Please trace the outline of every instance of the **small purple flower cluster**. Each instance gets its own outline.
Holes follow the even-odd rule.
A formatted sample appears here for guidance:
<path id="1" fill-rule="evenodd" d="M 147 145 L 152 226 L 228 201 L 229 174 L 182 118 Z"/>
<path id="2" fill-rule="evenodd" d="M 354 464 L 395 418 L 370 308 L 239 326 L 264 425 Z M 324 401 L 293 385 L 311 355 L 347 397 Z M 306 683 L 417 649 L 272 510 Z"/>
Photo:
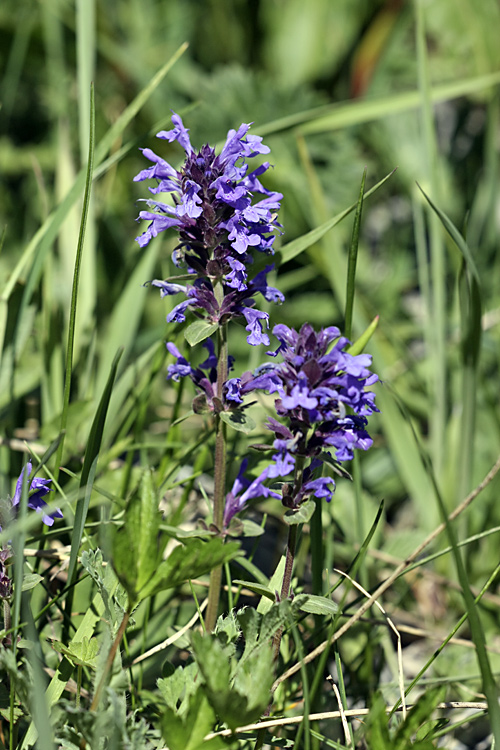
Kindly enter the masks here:
<path id="1" fill-rule="evenodd" d="M 169 142 L 178 141 L 186 152 L 186 160 L 179 171 L 149 149 L 143 149 L 143 154 L 154 164 L 134 177 L 135 181 L 157 179 L 157 186 L 149 188 L 150 193 L 171 193 L 173 205 L 152 199 L 147 201 L 150 211 L 140 211 L 139 218 L 151 221 L 147 230 L 136 239 L 142 248 L 165 229 L 173 228 L 179 233 L 179 242 L 173 253 L 173 264 L 185 268 L 193 283 L 180 284 L 169 280 L 155 280 L 151 283 L 160 288 L 162 296 L 184 293 L 186 299 L 175 307 L 167 317 L 167 321 L 184 322 L 188 308 L 210 323 L 222 325 L 232 319 L 243 316 L 247 322 L 248 343 L 268 345 L 269 339 L 263 328 L 269 319 L 267 314 L 254 309 L 254 295 L 260 292 L 268 301 L 283 302 L 283 294 L 267 284 L 266 276 L 274 267 L 269 265 L 252 279 L 248 279 L 248 267 L 253 261 L 250 248 L 268 255 L 272 254 L 276 231 L 281 227 L 275 217 L 283 195 L 265 189 L 258 179 L 270 167 L 267 161 L 249 173 L 247 159 L 270 152 L 258 136 L 248 135 L 249 125 L 243 123 L 237 131 L 230 130 L 220 155 L 207 145 L 195 152 L 180 117 L 174 113 L 172 117 L 174 129 L 161 132 L 156 136 Z M 216 295 L 215 284 L 223 284 L 223 300 Z M 253 203 L 253 193 L 265 196 L 262 200 Z"/>
<path id="2" fill-rule="evenodd" d="M 366 416 L 378 410 L 374 404 L 375 394 L 365 389 L 376 382 L 379 378 L 368 369 L 371 364 L 371 357 L 368 353 L 355 356 L 344 350 L 350 343 L 335 326 L 329 327 L 316 333 L 310 324 L 305 323 L 298 333 L 284 325 L 274 326 L 273 333 L 280 342 L 279 348 L 272 356 L 281 355 L 284 361 L 280 364 L 268 363 L 262 367 L 254 378 L 244 386 L 244 392 L 261 388 L 271 393 L 277 393 L 279 397 L 275 403 L 277 414 L 290 420 L 290 428 L 285 428 L 274 419 L 270 419 L 269 428 L 275 432 L 281 461 L 293 464 L 293 452 L 313 457 L 324 447 L 335 447 L 337 461 L 352 460 L 354 448 L 368 449 L 372 444 L 372 440 L 364 428 L 367 423 Z M 345 407 L 351 407 L 353 414 L 348 414 Z"/>
<path id="3" fill-rule="evenodd" d="M 54 490 L 49 486 L 52 480 L 34 477 L 30 482 L 30 477 L 32 470 L 32 464 L 29 460 L 17 480 L 14 495 L 10 501 L 10 503 L 13 513 L 16 513 L 21 500 L 24 481 L 28 482 L 28 498 L 27 507 L 42 514 L 42 520 L 45 525 L 52 526 L 56 518 L 63 518 L 63 513 L 57 508 L 52 514 L 47 515 L 44 510 L 47 504 L 43 498 L 50 492 Z M 7 571 L 7 566 L 10 562 L 13 553 L 9 543 L 0 549 L 0 599 L 8 599 L 12 593 L 12 584 Z M 27 477 L 25 481 L 24 477 L 26 473 Z M 0 532 L 3 528 L 0 524 Z"/>
<path id="4" fill-rule="evenodd" d="M 275 434 L 273 462 L 252 484 L 253 496 L 257 496 L 257 485 L 260 481 L 262 496 L 265 488 L 262 483 L 269 478 L 285 478 L 295 471 L 298 457 L 302 462 L 309 461 L 301 474 L 299 483 L 282 485 L 282 502 L 288 507 L 297 509 L 302 502 L 312 495 L 330 501 L 335 491 L 335 483 L 332 477 L 314 477 L 315 472 L 323 466 L 325 459 L 332 461 L 329 450 L 335 448 L 335 459 L 339 462 L 352 460 L 354 448 L 366 450 L 372 446 L 372 440 L 365 428 L 367 424 L 367 416 L 378 410 L 374 403 L 375 394 L 367 388 L 377 382 L 378 376 L 370 371 L 371 356 L 367 354 L 352 355 L 345 349 L 350 343 L 334 326 L 316 331 L 306 322 L 298 332 L 284 325 L 274 326 L 273 333 L 280 343 L 278 350 L 270 355 L 274 357 L 281 355 L 283 363 L 269 362 L 257 369 L 255 374 L 246 373 L 239 382 L 239 390 L 242 395 L 260 389 L 276 395 L 275 408 L 283 423 L 270 416 L 266 427 Z M 237 503 L 231 498 L 225 517 L 228 521 L 243 505 L 243 494 Z"/>
<path id="5" fill-rule="evenodd" d="M 29 484 L 28 493 L 28 508 L 36 511 L 42 514 L 42 522 L 50 528 L 53 524 L 55 519 L 64 517 L 61 510 L 57 508 L 51 515 L 47 515 L 44 510 L 47 504 L 43 499 L 49 492 L 53 491 L 50 485 L 52 480 L 34 477 Z M 32 463 L 29 461 L 23 469 L 16 483 L 15 493 L 12 499 L 12 505 L 15 511 L 18 507 L 21 500 L 23 483 L 25 472 L 27 473 L 27 482 L 32 472 Z"/>

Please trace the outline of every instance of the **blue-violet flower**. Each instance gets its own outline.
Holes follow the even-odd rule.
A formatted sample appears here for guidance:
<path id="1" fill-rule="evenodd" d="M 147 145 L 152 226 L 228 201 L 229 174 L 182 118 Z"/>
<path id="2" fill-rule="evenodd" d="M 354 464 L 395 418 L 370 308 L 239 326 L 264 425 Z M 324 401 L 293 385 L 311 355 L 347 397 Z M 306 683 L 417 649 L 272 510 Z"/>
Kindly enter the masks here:
<path id="1" fill-rule="evenodd" d="M 224 513 L 224 528 L 227 529 L 231 520 L 244 506 L 249 499 L 259 497 L 271 497 L 280 498 L 279 494 L 265 486 L 264 481 L 268 479 L 270 466 L 268 467 L 255 479 L 251 482 L 243 476 L 249 460 L 243 459 L 242 463 L 238 474 L 229 493 L 227 492 Z"/>
<path id="2" fill-rule="evenodd" d="M 142 152 L 154 164 L 134 177 L 135 181 L 157 179 L 157 186 L 148 188 L 152 194 L 171 193 L 173 205 L 157 200 L 147 200 L 149 211 L 140 211 L 139 219 L 150 220 L 149 228 L 136 239 L 142 247 L 164 230 L 172 228 L 179 233 L 179 242 L 173 253 L 174 264 L 187 270 L 187 280 L 193 278 L 193 283 L 180 284 L 170 279 L 152 281 L 160 289 L 163 296 L 184 293 L 187 299 L 176 306 L 168 316 L 167 321 L 183 322 L 188 308 L 211 323 L 224 324 L 230 319 L 243 316 L 247 321 L 248 342 L 252 344 L 270 343 L 266 333 L 268 315 L 254 310 L 253 296 L 259 291 L 268 301 L 283 302 L 283 294 L 267 284 L 266 277 L 273 267 L 269 265 L 252 279 L 248 279 L 248 267 L 253 261 L 251 248 L 271 256 L 276 232 L 281 227 L 275 218 L 283 195 L 265 189 L 258 179 L 270 167 L 267 161 L 249 173 L 247 159 L 270 152 L 258 136 L 248 135 L 249 125 L 243 123 L 237 131 L 230 130 L 224 147 L 219 155 L 208 144 L 195 151 L 180 117 L 174 113 L 172 117 L 174 129 L 158 133 L 158 138 L 179 142 L 186 152 L 186 160 L 178 171 L 148 148 Z M 223 302 L 218 302 L 214 290 L 215 283 L 222 283 L 224 288 Z M 253 204 L 254 193 L 265 197 Z"/>
<path id="3" fill-rule="evenodd" d="M 331 447 L 335 450 L 335 459 L 340 462 L 353 459 L 354 448 L 366 450 L 372 445 L 372 440 L 365 428 L 367 424 L 367 416 L 378 410 L 374 403 L 375 394 L 367 389 L 378 380 L 378 376 L 370 371 L 371 356 L 367 354 L 353 355 L 344 350 L 350 343 L 336 327 L 328 327 L 316 333 L 310 324 L 305 323 L 298 332 L 284 325 L 274 326 L 273 333 L 280 342 L 278 350 L 272 356 L 282 355 L 283 363 L 268 363 L 260 367 L 254 376 L 246 374 L 240 379 L 239 389 L 241 394 L 262 389 L 277 395 L 275 406 L 277 414 L 286 424 L 271 417 L 266 426 L 275 434 L 273 462 L 267 477 L 285 477 L 295 469 L 297 457 L 313 459 L 305 469 L 300 486 L 292 488 L 293 496 L 283 497 L 285 504 L 295 508 L 310 494 L 331 500 L 335 487 L 333 479 L 329 477 L 313 479 L 313 471 L 321 466 Z"/>
<path id="4" fill-rule="evenodd" d="M 58 508 L 48 516 L 44 510 L 47 504 L 42 498 L 50 492 L 54 490 L 49 486 L 52 480 L 34 477 L 30 482 L 29 480 L 32 471 L 32 464 L 30 460 L 23 469 L 16 483 L 15 493 L 12 499 L 12 505 L 15 510 L 18 506 L 21 499 L 24 476 L 26 471 L 28 484 L 28 508 L 36 511 L 42 514 L 42 520 L 45 525 L 52 526 L 55 518 L 62 518 L 63 514 Z"/>

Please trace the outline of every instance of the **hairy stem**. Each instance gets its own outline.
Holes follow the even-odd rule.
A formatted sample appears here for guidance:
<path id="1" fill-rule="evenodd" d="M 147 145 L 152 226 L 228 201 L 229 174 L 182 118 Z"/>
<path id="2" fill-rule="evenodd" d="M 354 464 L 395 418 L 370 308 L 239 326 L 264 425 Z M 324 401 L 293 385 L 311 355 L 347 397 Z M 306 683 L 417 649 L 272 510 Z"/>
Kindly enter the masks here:
<path id="1" fill-rule="evenodd" d="M 226 468 L 226 425 L 217 414 L 216 419 L 216 433 L 214 471 L 214 496 L 213 523 L 219 531 L 222 531 L 225 500 Z M 205 619 L 205 627 L 207 632 L 211 632 L 215 627 L 217 619 L 222 577 L 222 566 L 218 566 L 211 571 L 209 585 L 207 612 Z M 223 386 L 228 376 L 228 360 L 227 323 L 219 327 L 217 335 L 218 353 L 217 376 L 217 397 L 222 405 L 223 399 Z M 222 283 L 220 282 L 215 285 L 214 292 L 220 306 L 224 295 Z"/>

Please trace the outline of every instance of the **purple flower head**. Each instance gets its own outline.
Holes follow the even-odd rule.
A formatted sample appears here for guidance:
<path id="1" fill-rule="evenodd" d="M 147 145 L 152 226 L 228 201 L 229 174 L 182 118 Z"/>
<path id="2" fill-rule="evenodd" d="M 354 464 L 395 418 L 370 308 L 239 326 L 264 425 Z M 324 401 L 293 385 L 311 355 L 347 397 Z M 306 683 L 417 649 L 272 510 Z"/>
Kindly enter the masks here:
<path id="1" fill-rule="evenodd" d="M 226 496 L 223 525 L 226 530 L 235 514 L 242 510 L 248 500 L 257 497 L 274 497 L 279 499 L 280 495 L 266 487 L 264 483 L 269 476 L 269 466 L 255 479 L 251 482 L 243 476 L 248 464 L 248 460 L 244 459 L 242 463 L 237 477 L 234 482 L 231 490 Z"/>
<path id="2" fill-rule="evenodd" d="M 244 123 L 237 131 L 230 130 L 221 153 L 217 155 L 214 149 L 205 144 L 198 152 L 192 148 L 188 131 L 177 114 L 172 114 L 173 130 L 158 132 L 158 137 L 169 142 L 178 141 L 187 153 L 184 164 L 177 170 L 149 149 L 144 149 L 143 154 L 153 165 L 137 174 L 134 181 L 155 180 L 156 186 L 148 188 L 153 195 L 169 193 L 172 201 L 147 200 L 149 211 L 141 211 L 139 218 L 150 221 L 149 228 L 136 239 L 142 248 L 153 238 L 166 229 L 175 228 L 180 238 L 174 257 L 175 264 L 185 266 L 189 272 L 207 278 L 221 280 L 228 286 L 241 290 L 246 286 L 246 265 L 250 262 L 249 249 L 253 248 L 266 254 L 271 254 L 276 231 L 281 229 L 275 217 L 283 195 L 264 189 L 258 178 L 271 166 L 266 162 L 248 174 L 248 160 L 260 154 L 268 154 L 269 150 L 258 136 L 248 135 L 249 125 Z M 259 200 L 254 202 L 254 194 L 264 196 Z"/>
<path id="3" fill-rule="evenodd" d="M 26 471 L 28 486 L 28 508 L 36 511 L 42 514 L 42 520 L 45 525 L 52 526 L 55 518 L 62 518 L 63 515 L 60 509 L 56 509 L 51 515 L 47 515 L 44 510 L 47 504 L 42 498 L 53 490 L 50 486 L 51 480 L 39 478 L 33 478 L 30 483 L 29 478 L 32 471 L 32 463 L 29 461 L 23 469 L 16 483 L 16 487 L 14 495 L 12 499 L 12 508 L 17 509 L 21 500 L 24 476 Z"/>
<path id="4" fill-rule="evenodd" d="M 189 377 L 198 389 L 198 394 L 193 403 L 193 410 L 197 413 L 208 411 L 218 413 L 235 409 L 243 402 L 241 395 L 241 383 L 240 378 L 229 378 L 222 386 L 223 401 L 217 398 L 217 359 L 212 339 L 207 339 L 202 343 L 209 353 L 205 361 L 195 368 L 183 357 L 175 345 L 171 342 L 167 343 L 167 349 L 176 359 L 175 364 L 168 365 L 168 378 L 177 381 L 182 377 Z M 228 357 L 228 369 L 232 369 L 233 357 Z"/>
<path id="5" fill-rule="evenodd" d="M 295 508 L 308 496 L 324 497 L 330 501 L 335 488 L 333 479 L 326 477 L 313 478 L 312 471 L 322 465 L 321 454 L 334 448 L 336 461 L 352 460 L 354 449 L 367 450 L 373 443 L 366 429 L 368 415 L 378 410 L 374 403 L 375 395 L 367 388 L 379 379 L 370 369 L 371 358 L 368 354 L 353 355 L 345 351 L 349 343 L 334 326 L 316 331 L 307 323 L 298 332 L 284 325 L 276 325 L 273 332 L 280 342 L 277 352 L 268 354 L 274 357 L 281 354 L 282 362 L 266 363 L 252 376 L 247 373 L 241 377 L 241 395 L 257 390 L 266 390 L 277 395 L 275 403 L 277 415 L 285 422 L 270 418 L 267 427 L 275 434 L 273 462 L 269 473 L 270 477 L 285 477 L 293 471 L 299 455 L 302 465 L 306 464 L 300 487 L 294 487 L 294 497 L 286 502 Z M 305 459 L 313 459 L 308 466 Z"/>

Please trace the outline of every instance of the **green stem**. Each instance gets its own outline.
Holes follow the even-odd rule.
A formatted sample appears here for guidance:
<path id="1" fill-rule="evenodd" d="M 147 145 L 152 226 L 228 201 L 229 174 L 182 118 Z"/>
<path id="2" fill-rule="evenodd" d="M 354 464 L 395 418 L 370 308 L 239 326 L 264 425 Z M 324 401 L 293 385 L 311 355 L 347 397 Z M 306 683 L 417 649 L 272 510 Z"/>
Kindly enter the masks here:
<path id="1" fill-rule="evenodd" d="M 214 496 L 213 523 L 219 532 L 222 532 L 225 501 L 226 467 L 226 425 L 216 414 L 216 434 L 214 468 Z M 205 627 L 207 632 L 213 631 L 217 620 L 222 574 L 222 566 L 218 566 L 211 571 L 209 585 L 207 611 L 205 619 Z M 217 334 L 218 354 L 217 377 L 217 398 L 222 405 L 223 399 L 223 386 L 228 376 L 228 357 L 227 324 L 221 324 Z M 224 296 L 223 283 L 219 281 L 214 286 L 214 292 L 219 305 L 221 305 Z"/>
<path id="2" fill-rule="evenodd" d="M 291 585 L 298 530 L 298 524 L 291 524 L 289 526 L 285 566 L 280 597 L 280 602 L 289 598 Z M 304 458 L 299 456 L 296 460 L 295 471 L 294 485 L 292 497 L 297 497 L 299 491 L 302 486 L 304 466 Z M 276 661 L 278 657 L 283 630 L 282 627 L 275 635 L 273 639 L 273 654 Z"/>

